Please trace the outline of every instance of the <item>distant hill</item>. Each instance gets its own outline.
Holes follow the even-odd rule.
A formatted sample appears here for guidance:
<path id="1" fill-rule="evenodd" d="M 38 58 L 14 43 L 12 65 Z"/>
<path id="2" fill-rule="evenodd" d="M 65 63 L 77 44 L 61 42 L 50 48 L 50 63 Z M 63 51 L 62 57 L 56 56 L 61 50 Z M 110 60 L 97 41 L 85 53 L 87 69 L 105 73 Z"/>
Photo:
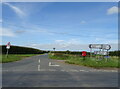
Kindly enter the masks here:
<path id="1" fill-rule="evenodd" d="M 15 46 L 11 46 L 9 50 L 9 54 L 42 54 L 47 52 L 42 50 L 26 47 L 16 46 Z M 2 49 L 2 54 L 6 54 L 7 49 L 6 51 L 6 45 L 2 45 L 1 47 L 0 45 L 0 49 Z"/>

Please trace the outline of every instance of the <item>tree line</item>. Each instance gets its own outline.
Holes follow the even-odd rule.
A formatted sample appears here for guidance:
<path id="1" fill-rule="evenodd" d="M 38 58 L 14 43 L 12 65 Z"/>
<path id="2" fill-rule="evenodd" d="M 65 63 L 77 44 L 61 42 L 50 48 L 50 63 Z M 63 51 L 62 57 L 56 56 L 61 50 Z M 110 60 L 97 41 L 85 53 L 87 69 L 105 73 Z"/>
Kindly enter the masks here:
<path id="1" fill-rule="evenodd" d="M 46 53 L 46 51 L 32 48 L 26 47 L 15 46 L 11 46 L 9 50 L 9 54 L 41 54 Z M 1 46 L 0 47 L 1 51 L 2 49 L 1 53 L 3 54 L 6 54 L 7 51 L 6 46 L 7 45 L 3 45 Z"/>
<path id="2" fill-rule="evenodd" d="M 78 55 L 78 56 L 82 54 L 82 52 L 80 51 L 72 51 L 66 50 L 68 51 L 51 51 L 51 53 L 58 53 L 65 54 Z M 109 52 L 109 56 L 120 56 L 120 50 L 116 51 L 111 51 Z M 87 52 L 87 56 L 90 56 L 90 52 Z M 93 53 L 92 53 L 93 55 L 95 54 Z"/>
<path id="3" fill-rule="evenodd" d="M 111 56 L 120 56 L 120 50 L 116 51 L 110 51 L 109 54 Z"/>
<path id="4" fill-rule="evenodd" d="M 78 56 L 82 54 L 82 52 L 80 51 L 68 51 L 70 50 L 62 51 L 54 51 L 56 50 L 52 51 L 49 51 L 41 50 L 33 48 L 26 47 L 16 46 L 11 46 L 11 48 L 9 50 L 9 54 L 41 54 L 50 52 L 53 53 L 58 53 L 65 54 L 78 55 Z M 1 45 L 0 48 L 0 53 L 5 54 L 6 54 L 7 51 L 6 46 L 7 45 Z M 110 51 L 109 54 L 111 56 L 120 56 L 120 50 L 116 50 L 118 51 Z M 87 52 L 88 57 L 90 54 L 90 52 Z"/>

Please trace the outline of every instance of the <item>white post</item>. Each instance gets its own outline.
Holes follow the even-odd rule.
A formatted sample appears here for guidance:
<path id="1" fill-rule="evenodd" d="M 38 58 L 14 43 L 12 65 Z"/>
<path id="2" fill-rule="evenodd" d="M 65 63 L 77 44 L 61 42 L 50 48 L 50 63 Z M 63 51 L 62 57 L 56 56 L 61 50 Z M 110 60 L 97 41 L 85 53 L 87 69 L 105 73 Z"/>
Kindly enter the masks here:
<path id="1" fill-rule="evenodd" d="M 10 42 L 8 42 L 8 44 L 6 46 L 7 52 L 6 53 L 6 57 L 8 57 L 8 53 L 10 48 Z"/>
<path id="2" fill-rule="evenodd" d="M 6 57 L 8 57 L 9 48 L 8 50 L 7 48 Z"/>

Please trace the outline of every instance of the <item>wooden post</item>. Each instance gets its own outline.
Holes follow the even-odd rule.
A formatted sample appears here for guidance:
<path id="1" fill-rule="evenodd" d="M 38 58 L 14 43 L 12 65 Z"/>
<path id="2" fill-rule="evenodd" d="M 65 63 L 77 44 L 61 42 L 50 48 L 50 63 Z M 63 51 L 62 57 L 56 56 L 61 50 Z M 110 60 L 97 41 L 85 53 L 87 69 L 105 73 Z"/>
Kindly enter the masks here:
<path id="1" fill-rule="evenodd" d="M 92 48 L 90 48 L 90 57 L 92 57 Z"/>
<path id="2" fill-rule="evenodd" d="M 109 57 L 109 53 L 107 49 L 107 62 L 109 60 L 108 57 Z"/>
<path id="3" fill-rule="evenodd" d="M 85 56 L 83 56 L 83 60 L 85 60 Z"/>

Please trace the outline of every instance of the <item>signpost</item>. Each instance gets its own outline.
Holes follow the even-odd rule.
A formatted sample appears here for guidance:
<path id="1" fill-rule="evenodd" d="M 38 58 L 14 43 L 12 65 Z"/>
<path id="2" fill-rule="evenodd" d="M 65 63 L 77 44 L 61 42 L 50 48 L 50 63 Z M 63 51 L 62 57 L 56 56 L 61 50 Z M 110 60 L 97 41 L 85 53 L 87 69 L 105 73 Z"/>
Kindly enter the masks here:
<path id="1" fill-rule="evenodd" d="M 86 51 L 82 51 L 83 60 L 85 60 L 85 55 L 86 57 L 87 53 Z"/>
<path id="2" fill-rule="evenodd" d="M 96 49 L 100 51 L 94 51 L 94 55 L 95 53 L 97 56 L 97 53 L 99 57 L 99 55 L 103 56 L 103 59 L 105 55 L 109 55 L 109 51 L 111 48 L 112 47 L 108 44 L 91 44 L 89 45 L 90 51 L 90 56 L 92 56 L 92 49 Z"/>
<path id="3" fill-rule="evenodd" d="M 90 43 L 89 48 L 93 48 L 100 49 L 102 48 L 101 44 L 91 44 Z"/>
<path id="4" fill-rule="evenodd" d="M 110 50 L 111 48 L 112 47 L 108 44 L 90 44 L 89 46 L 90 50 L 91 48 L 94 49 L 101 49 Z"/>
<path id="5" fill-rule="evenodd" d="M 8 57 L 8 53 L 10 48 L 10 42 L 8 42 L 6 46 L 7 52 L 6 53 L 6 57 Z"/>
<path id="6" fill-rule="evenodd" d="M 106 51 L 94 51 L 94 54 L 106 55 L 109 53 Z"/>

